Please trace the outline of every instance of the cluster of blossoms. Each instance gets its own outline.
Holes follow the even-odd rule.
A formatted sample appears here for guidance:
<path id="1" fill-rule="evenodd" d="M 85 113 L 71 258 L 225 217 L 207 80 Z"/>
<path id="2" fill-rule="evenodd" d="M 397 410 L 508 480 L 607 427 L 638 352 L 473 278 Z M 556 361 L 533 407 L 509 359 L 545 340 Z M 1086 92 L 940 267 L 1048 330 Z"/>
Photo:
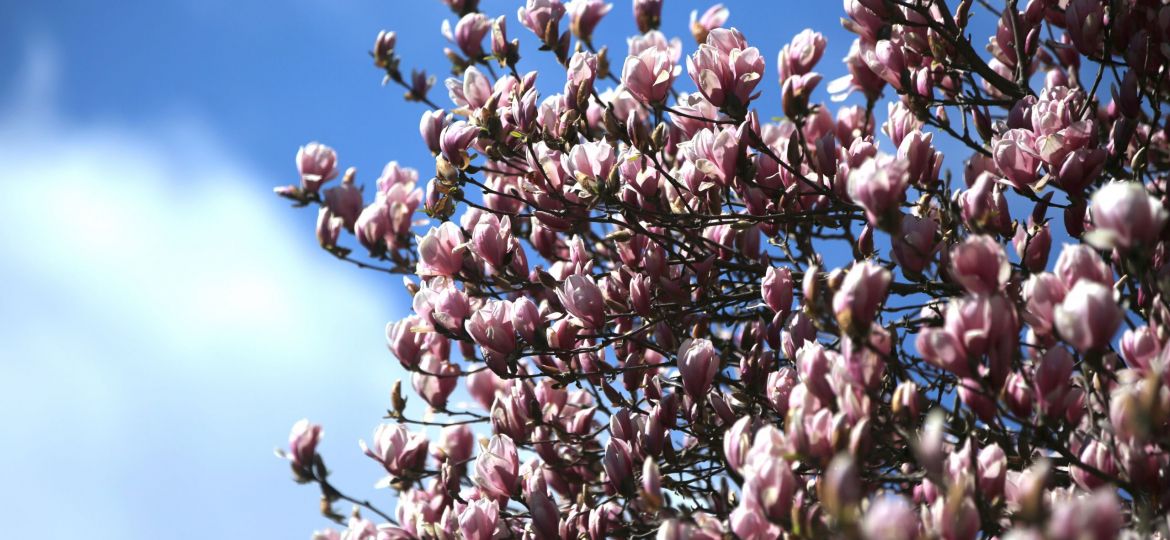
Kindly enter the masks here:
<path id="1" fill-rule="evenodd" d="M 350 169 L 341 177 L 335 151 L 316 142 L 297 153 L 301 184 L 276 189 L 300 205 L 319 205 L 318 241 L 341 260 L 405 277 L 414 313 L 386 327 L 387 344 L 429 410 L 426 422 L 412 417 L 396 384 L 387 421 L 361 449 L 386 472 L 396 511 L 349 497 L 332 484 L 318 447 L 322 428 L 303 420 L 294 427 L 286 455 L 298 480 L 321 487 L 323 513 L 348 527 L 316 538 L 677 538 L 1066 539 L 1170 536 L 1170 234 L 1166 228 L 1170 165 L 1166 100 L 1170 90 L 1170 5 L 1160 0 L 1007 0 L 1000 6 L 967 0 L 844 0 L 844 27 L 856 35 L 840 76 L 822 90 L 838 108 L 817 100 L 826 37 L 806 29 L 781 48 L 776 63 L 780 102 L 759 100 L 769 63 L 718 5 L 691 15 L 692 53 L 659 30 L 663 0 L 633 0 L 636 34 L 618 71 L 608 48 L 594 48 L 593 32 L 614 7 L 600 0 L 528 0 L 516 13 L 526 41 L 554 55 L 566 73 L 538 77 L 556 93 L 541 96 L 536 73 L 519 71 L 522 40 L 508 37 L 507 16 L 487 17 L 472 0 L 445 0 L 459 21 L 443 24 L 453 76 L 444 84 L 452 105 L 443 110 L 427 96 L 433 81 L 424 73 L 401 77 L 393 32 L 377 36 L 373 61 L 415 101 L 426 104 L 418 131 L 435 159 L 434 175 L 421 186 L 418 171 L 390 162 L 368 201 Z M 340 245 L 344 229 L 372 260 Z M 349 517 L 334 512 L 340 500 L 355 505 Z M 985 48 L 971 40 L 991 33 Z"/>

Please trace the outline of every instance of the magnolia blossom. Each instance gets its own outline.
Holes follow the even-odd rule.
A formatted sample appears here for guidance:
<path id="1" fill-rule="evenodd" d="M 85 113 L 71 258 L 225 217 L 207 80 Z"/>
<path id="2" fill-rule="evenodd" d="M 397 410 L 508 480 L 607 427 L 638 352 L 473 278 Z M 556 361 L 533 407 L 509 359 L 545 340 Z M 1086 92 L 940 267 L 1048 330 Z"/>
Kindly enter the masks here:
<path id="1" fill-rule="evenodd" d="M 482 451 L 476 459 L 474 465 L 474 482 L 485 493 L 491 496 L 505 500 L 511 497 L 516 487 L 518 478 L 519 464 L 516 448 L 511 438 L 506 435 L 496 435 L 491 438 L 486 449 Z"/>
<path id="2" fill-rule="evenodd" d="M 364 440 L 359 442 L 362 450 L 366 455 L 383 465 L 388 473 L 396 477 L 403 477 L 411 473 L 417 472 L 427 455 L 428 441 L 424 434 L 418 433 L 410 433 L 402 424 L 382 424 L 374 431 L 373 447 L 368 447 Z"/>
<path id="3" fill-rule="evenodd" d="M 678 353 L 678 365 L 686 393 L 695 399 L 701 399 L 711 386 L 715 376 L 719 369 L 721 360 L 711 341 L 706 339 L 688 339 L 681 344 Z"/>
<path id="4" fill-rule="evenodd" d="M 665 101 L 673 84 L 674 78 L 680 73 L 681 69 L 671 57 L 669 50 L 657 47 L 651 47 L 626 58 L 621 74 L 621 80 L 623 87 L 643 104 L 651 105 L 661 103 Z"/>
<path id="5" fill-rule="evenodd" d="M 688 72 L 701 93 L 715 106 L 722 107 L 732 98 L 737 106 L 745 106 L 752 99 L 752 93 L 762 78 L 765 63 L 757 48 L 748 46 L 743 36 L 738 30 L 717 28 L 710 32 L 706 40 L 693 55 L 687 58 Z"/>
<path id="6" fill-rule="evenodd" d="M 909 174 L 904 161 L 897 160 L 890 156 L 883 156 L 875 159 L 869 159 L 850 172 L 848 178 L 848 187 L 849 197 L 866 211 L 867 218 L 872 225 L 878 226 L 889 219 L 889 215 L 897 210 L 905 195 L 909 180 Z"/>
<path id="7" fill-rule="evenodd" d="M 565 5 L 566 12 L 570 15 L 570 27 L 573 34 L 582 39 L 588 41 L 603 17 L 612 9 L 613 5 L 602 0 L 572 0 Z"/>
<path id="8" fill-rule="evenodd" d="M 1113 299 L 1112 289 L 1098 283 L 1082 279 L 1074 285 L 1054 311 L 1054 324 L 1060 336 L 1081 352 L 1103 347 L 1110 342 L 1122 320 L 1123 312 Z"/>
<path id="9" fill-rule="evenodd" d="M 315 193 L 323 183 L 333 179 L 338 175 L 337 162 L 337 154 L 332 148 L 317 142 L 311 142 L 297 150 L 296 165 L 301 177 L 302 188 L 307 192 Z"/>
<path id="10" fill-rule="evenodd" d="M 892 277 L 891 273 L 886 269 L 871 261 L 864 261 L 854 265 L 846 275 L 838 291 L 834 294 L 832 304 L 838 322 L 845 331 L 859 332 L 867 330 L 876 317 L 878 309 L 885 300 Z"/>
<path id="11" fill-rule="evenodd" d="M 1095 226 L 1089 240 L 1099 247 L 1106 248 L 1115 247 L 1127 250 L 1153 245 L 1160 236 L 1167 218 L 1167 212 L 1163 204 L 1157 199 L 1149 195 L 1141 184 L 1130 182 L 1113 182 L 1103 187 L 1093 195 L 1090 208 Z"/>
<path id="12" fill-rule="evenodd" d="M 692 10 L 690 17 L 690 28 L 696 42 L 700 44 L 706 42 L 707 37 L 711 31 L 724 25 L 731 13 L 723 4 L 719 3 L 711 6 L 700 16 L 698 10 Z"/>
<path id="13" fill-rule="evenodd" d="M 320 425 L 310 423 L 307 419 L 302 419 L 293 425 L 289 438 L 289 450 L 287 455 L 291 462 L 294 469 L 307 470 L 313 466 L 317 445 L 322 435 L 322 429 Z"/>
<path id="14" fill-rule="evenodd" d="M 558 298 L 568 313 L 574 317 L 579 324 L 586 328 L 599 329 L 605 325 L 605 309 L 601 290 L 591 278 L 577 274 L 568 277 L 556 292 Z"/>
<path id="15" fill-rule="evenodd" d="M 518 9 L 518 21 L 530 30 L 542 41 L 547 44 L 555 44 L 559 38 L 559 22 L 566 12 L 565 6 L 558 0 L 527 0 L 526 5 Z"/>
<path id="16" fill-rule="evenodd" d="M 458 226 L 450 222 L 445 222 L 437 228 L 431 229 L 425 236 L 417 239 L 418 247 L 419 261 L 415 272 L 421 276 L 451 276 L 459 272 L 463 264 L 464 238 L 463 234 Z"/>
<path id="17" fill-rule="evenodd" d="M 388 472 L 392 497 L 365 501 L 325 465 L 345 462 L 321 454 L 319 425 L 296 423 L 284 451 L 296 481 L 320 491 L 323 515 L 339 520 L 359 500 L 343 531 L 322 531 L 319 538 L 731 538 L 1091 538 L 1165 537 L 1170 460 L 1170 239 L 1165 230 L 1170 193 L 1170 131 L 1161 112 L 1170 10 L 1155 1 L 903 2 L 844 0 L 841 22 L 854 39 L 841 65 L 824 67 L 825 35 L 810 27 L 770 51 L 751 47 L 722 4 L 695 6 L 689 27 L 698 44 L 685 61 L 691 82 L 678 82 L 683 48 L 661 0 L 634 0 L 635 36 L 601 44 L 611 5 L 603 0 L 523 0 L 517 19 L 534 37 L 508 37 L 505 17 L 480 11 L 477 0 L 443 0 L 458 18 L 442 25 L 447 65 L 446 95 L 426 96 L 432 82 L 392 31 L 379 32 L 371 50 L 376 76 L 427 107 L 417 131 L 435 166 L 418 171 L 391 161 L 365 191 L 352 167 L 340 177 L 335 151 L 314 142 L 297 153 L 300 183 L 276 188 L 281 197 L 316 212 L 316 240 L 333 259 L 381 274 L 401 274 L 410 312 L 386 325 L 386 345 L 401 372 L 389 380 L 385 419 L 365 452 Z M 777 54 L 772 107 L 754 107 L 768 54 Z M 817 102 L 824 72 L 849 73 L 828 85 L 830 102 Z M 378 126 L 401 127 L 392 107 Z M 855 89 L 864 96 L 838 106 Z"/>
<path id="18" fill-rule="evenodd" d="M 820 60 L 828 43 L 823 35 L 810 29 L 806 28 L 794 37 L 792 41 L 781 49 L 778 60 L 779 80 L 782 82 L 793 76 L 807 74 Z"/>

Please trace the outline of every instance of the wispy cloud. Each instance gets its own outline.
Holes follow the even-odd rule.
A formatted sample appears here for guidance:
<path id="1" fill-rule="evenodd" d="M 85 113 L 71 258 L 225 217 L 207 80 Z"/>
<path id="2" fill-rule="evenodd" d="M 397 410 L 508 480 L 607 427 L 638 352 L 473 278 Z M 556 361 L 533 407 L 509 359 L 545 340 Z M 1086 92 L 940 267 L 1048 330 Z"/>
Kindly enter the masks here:
<path id="1" fill-rule="evenodd" d="M 391 361 L 379 338 L 382 322 L 396 315 L 393 280 L 374 280 L 333 262 L 313 247 L 311 222 L 299 220 L 271 195 L 265 180 L 233 149 L 220 142 L 214 129 L 190 117 L 161 118 L 146 124 L 119 124 L 117 120 L 86 123 L 58 115 L 53 102 L 60 65 L 50 41 L 31 41 L 22 77 L 0 119 L 0 148 L 4 148 L 0 178 L 0 284 L 0 411 L 6 431 L 0 457 L 6 468 L 6 480 L 5 535 L 65 538 L 80 533 L 92 538 L 205 538 L 213 536 L 302 537 L 316 525 L 312 489 L 292 486 L 286 469 L 270 455 L 293 421 L 305 414 L 327 423 L 327 444 L 354 484 L 366 488 L 376 476 L 356 452 L 356 438 L 370 432 L 393 376 Z"/>

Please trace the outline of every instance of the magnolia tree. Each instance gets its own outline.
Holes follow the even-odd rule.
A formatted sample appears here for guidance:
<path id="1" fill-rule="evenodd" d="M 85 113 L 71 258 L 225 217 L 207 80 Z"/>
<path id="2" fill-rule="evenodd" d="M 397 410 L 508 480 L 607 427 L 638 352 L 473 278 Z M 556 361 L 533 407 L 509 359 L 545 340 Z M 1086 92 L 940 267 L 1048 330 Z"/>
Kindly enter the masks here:
<path id="1" fill-rule="evenodd" d="M 1170 499 L 1170 236 L 1167 232 L 1170 5 L 1152 0 L 844 0 L 843 26 L 855 36 L 843 66 L 820 66 L 827 38 L 807 29 L 781 48 L 775 65 L 737 29 L 724 27 L 730 13 L 721 4 L 691 18 L 694 52 L 660 30 L 662 0 L 633 0 L 637 34 L 622 47 L 599 47 L 591 38 L 600 21 L 620 15 L 600 0 L 528 0 L 515 17 L 481 14 L 475 0 L 445 0 L 459 20 L 443 24 L 453 76 L 445 81 L 449 103 L 441 107 L 426 73 L 403 74 L 393 32 L 379 33 L 371 55 L 388 82 L 407 88 L 406 99 L 426 105 L 418 129 L 436 164 L 424 187 L 416 170 L 389 163 L 370 194 L 357 186 L 353 169 L 342 175 L 334 150 L 311 142 L 296 155 L 301 184 L 276 189 L 299 206 L 318 206 L 317 239 L 328 253 L 371 270 L 404 275 L 414 314 L 387 326 L 386 342 L 429 410 L 410 412 L 397 385 L 386 420 L 360 448 L 388 474 L 382 483 L 396 494 L 374 502 L 355 499 L 333 484 L 318 446 L 322 428 L 303 420 L 294 427 L 286 456 L 298 481 L 320 487 L 323 513 L 347 527 L 315 538 L 807 538 L 1097 538 L 1167 536 Z M 563 71 L 525 72 L 520 56 L 553 56 Z M 779 101 L 757 99 L 763 84 L 781 87 Z M 848 74 L 824 85 L 821 73 Z M 562 92 L 542 96 L 537 81 Z"/>

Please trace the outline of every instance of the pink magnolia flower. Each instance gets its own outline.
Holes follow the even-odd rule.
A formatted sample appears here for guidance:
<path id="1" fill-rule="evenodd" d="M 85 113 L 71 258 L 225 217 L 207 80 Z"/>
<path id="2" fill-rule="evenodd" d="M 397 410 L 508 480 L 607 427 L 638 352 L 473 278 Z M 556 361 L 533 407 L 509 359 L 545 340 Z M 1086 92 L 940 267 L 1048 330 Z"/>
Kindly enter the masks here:
<path id="1" fill-rule="evenodd" d="M 469 13 L 460 18 L 453 31 L 449 21 L 444 20 L 441 29 L 443 35 L 458 46 L 465 56 L 471 59 L 478 59 L 484 55 L 482 44 L 483 39 L 491 28 L 491 23 L 483 13 Z"/>
<path id="2" fill-rule="evenodd" d="M 783 437 L 778 430 L 761 429 L 756 435 L 755 442 L 746 456 L 743 472 L 745 483 L 743 487 L 743 505 L 760 511 L 771 521 L 779 523 L 790 516 L 793 503 L 793 497 L 797 491 L 798 486 L 790 464 L 777 453 L 783 450 L 774 446 L 778 439 Z"/>
<path id="3" fill-rule="evenodd" d="M 957 195 L 964 224 L 973 231 L 987 231 L 1005 234 L 1011 230 L 1011 218 L 1006 199 L 1003 194 L 1003 185 L 998 183 L 993 175 L 987 171 L 977 177 L 970 189 L 963 191 Z"/>
<path id="4" fill-rule="evenodd" d="M 1047 223 L 1037 226 L 1031 220 L 1026 224 L 1021 222 L 1017 227 L 1017 231 L 1012 241 L 1016 252 L 1025 268 L 1033 272 L 1043 271 L 1047 266 L 1051 249 L 1051 243 L 1052 239 L 1050 229 Z"/>
<path id="5" fill-rule="evenodd" d="M 925 328 L 916 337 L 916 346 L 925 360 L 960 377 L 972 378 L 975 374 L 973 364 L 986 354 L 989 360 L 987 370 L 997 388 L 1006 378 L 1017 342 L 1018 328 L 1015 312 L 1010 302 L 1000 294 L 968 296 L 952 300 L 947 307 L 944 328 Z"/>
<path id="6" fill-rule="evenodd" d="M 711 31 L 706 40 L 693 55 L 687 58 L 688 72 L 701 93 L 715 106 L 722 107 L 732 99 L 737 107 L 745 107 L 750 101 L 754 90 L 761 80 L 765 63 L 756 47 L 748 47 L 742 35 L 738 30 L 717 28 Z"/>
<path id="7" fill-rule="evenodd" d="M 905 498 L 895 495 L 882 495 L 872 501 L 866 513 L 862 519 L 861 529 L 865 538 L 872 540 L 911 540 L 918 538 L 919 520 L 914 508 Z"/>
<path id="8" fill-rule="evenodd" d="M 602 140 L 582 143 L 574 146 L 567 154 L 562 155 L 561 159 L 563 168 L 573 175 L 578 183 L 584 186 L 596 186 L 605 182 L 616 164 L 616 157 L 613 147 L 607 142 Z"/>
<path id="9" fill-rule="evenodd" d="M 831 101 L 836 102 L 844 101 L 854 90 L 861 90 L 867 97 L 875 99 L 879 95 L 886 84 L 885 80 L 874 72 L 865 61 L 862 55 L 859 39 L 854 39 L 848 54 L 843 60 L 846 64 L 849 74 L 841 77 L 830 82 L 827 89 L 832 96 Z M 846 144 L 846 140 L 842 140 L 842 144 Z"/>
<path id="10" fill-rule="evenodd" d="M 565 86 L 565 101 L 569 106 L 579 110 L 585 110 L 593 92 L 594 83 L 597 75 L 598 63 L 597 55 L 582 50 L 573 54 L 569 61 L 567 68 L 567 80 Z"/>
<path id="11" fill-rule="evenodd" d="M 345 225 L 343 219 L 335 214 L 326 207 L 322 207 L 319 211 L 316 229 L 316 233 L 319 244 L 324 248 L 330 249 L 336 246 L 342 229 Z"/>
<path id="12" fill-rule="evenodd" d="M 1112 289 L 1094 281 L 1082 280 L 1076 283 L 1054 311 L 1054 324 L 1060 336 L 1079 351 L 1084 352 L 1105 347 L 1111 340 L 1123 318 L 1123 311 L 1114 300 Z"/>
<path id="13" fill-rule="evenodd" d="M 682 344 L 678 352 L 678 367 L 686 393 L 694 400 L 702 400 L 712 385 L 715 375 L 720 369 L 721 360 L 711 341 L 706 339 L 687 339 Z"/>
<path id="14" fill-rule="evenodd" d="M 513 320 L 513 324 L 520 337 L 529 343 L 535 343 L 537 332 L 541 330 L 543 325 L 543 320 L 535 303 L 529 297 L 520 297 L 513 301 L 511 309 Z"/>
<path id="15" fill-rule="evenodd" d="M 633 464 L 634 454 L 630 444 L 623 440 L 616 438 L 611 438 L 607 444 L 602 461 L 607 480 L 612 488 L 619 493 L 627 493 L 633 488 L 634 482 Z"/>
<path id="16" fill-rule="evenodd" d="M 399 321 L 390 323 L 386 326 L 386 333 L 387 343 L 390 350 L 405 368 L 409 370 L 419 363 L 421 349 L 425 340 L 425 335 L 420 331 L 415 330 L 425 328 L 425 322 L 417 315 L 411 315 Z"/>
<path id="17" fill-rule="evenodd" d="M 1066 191 L 1072 194 L 1079 195 L 1099 177 L 1105 166 L 1108 154 L 1105 150 L 1098 148 L 1089 149 L 1083 148 L 1069 152 L 1055 171 L 1055 178 L 1058 185 Z"/>
<path id="18" fill-rule="evenodd" d="M 374 59 L 375 65 L 384 69 L 390 66 L 390 61 L 393 56 L 394 50 L 396 46 L 396 32 L 381 30 L 376 37 L 374 46 L 371 52 Z"/>
<path id="19" fill-rule="evenodd" d="M 451 164 L 460 169 L 466 168 L 470 161 L 469 150 L 480 132 L 480 128 L 462 121 L 456 121 L 443 128 L 440 135 L 439 146 L 443 157 Z M 478 99 L 474 93 L 472 99 Z M 472 105 L 469 100 L 467 105 Z"/>
<path id="20" fill-rule="evenodd" d="M 603 328 L 606 322 L 604 301 L 602 292 L 590 277 L 578 274 L 568 276 L 556 292 L 557 296 L 565 310 L 574 317 L 579 325 L 585 328 L 597 330 Z"/>
<path id="21" fill-rule="evenodd" d="M 657 29 L 660 25 L 663 0 L 633 0 L 633 10 L 635 21 L 640 32 L 644 34 Z"/>
<path id="22" fill-rule="evenodd" d="M 392 475 L 396 477 L 403 477 L 421 468 L 427 456 L 428 441 L 424 433 L 411 434 L 402 424 L 381 424 L 374 432 L 373 447 L 368 447 L 364 440 L 359 442 L 361 448 L 365 454 L 381 464 Z"/>
<path id="23" fill-rule="evenodd" d="M 498 367 L 503 366 L 502 362 L 517 348 L 510 301 L 490 300 L 466 321 L 465 328 L 467 332 L 482 349 L 486 360 L 499 373 Z"/>
<path id="24" fill-rule="evenodd" d="M 759 508 L 741 504 L 731 514 L 729 518 L 731 528 L 737 538 L 745 540 L 766 540 L 780 537 L 779 528 L 768 521 L 766 517 Z M 679 538 L 694 538 L 698 535 L 686 535 Z"/>
<path id="25" fill-rule="evenodd" d="M 1002 497 L 1004 492 L 1007 470 L 1008 466 L 1006 456 L 1002 448 L 995 444 L 990 444 L 979 451 L 976 461 L 978 473 L 977 486 L 981 492 L 993 498 Z"/>
<path id="26" fill-rule="evenodd" d="M 1079 458 L 1081 462 L 1107 475 L 1114 475 L 1118 474 L 1118 468 L 1109 446 L 1099 441 L 1094 440 L 1087 443 L 1080 453 Z M 1087 491 L 1091 491 L 1105 485 L 1107 481 L 1082 467 L 1070 467 L 1070 475 L 1079 487 Z"/>
<path id="27" fill-rule="evenodd" d="M 930 263 L 937 246 L 936 236 L 938 228 L 938 222 L 932 217 L 920 217 L 912 215 L 907 215 L 902 218 L 899 230 L 893 235 L 891 255 L 905 275 L 920 275 Z"/>
<path id="28" fill-rule="evenodd" d="M 1031 275 L 1024 284 L 1022 294 L 1025 301 L 1026 308 L 1023 312 L 1024 319 L 1038 335 L 1047 335 L 1052 331 L 1055 307 L 1062 301 L 1067 293 L 1067 289 L 1063 282 L 1055 275 L 1051 273 L 1044 272 Z"/>
<path id="29" fill-rule="evenodd" d="M 839 325 L 845 332 L 858 333 L 868 331 L 886 297 L 892 276 L 888 270 L 872 261 L 867 260 L 854 264 L 845 277 L 838 291 L 834 294 L 832 304 Z"/>
<path id="30" fill-rule="evenodd" d="M 469 503 L 459 516 L 459 529 L 464 539 L 469 540 L 490 540 L 496 535 L 499 507 L 498 503 L 491 499 L 479 499 Z"/>
<path id="31" fill-rule="evenodd" d="M 951 497 L 961 497 L 956 501 L 941 497 L 937 498 L 929 507 L 929 512 L 923 520 L 928 529 L 936 533 L 940 538 L 956 540 L 974 540 L 977 536 L 980 527 L 979 512 L 971 496 L 964 494 L 958 494 Z"/>
<path id="32" fill-rule="evenodd" d="M 790 76 L 782 81 L 782 109 L 787 117 L 798 117 L 804 115 L 808 110 L 809 101 L 814 90 L 822 80 L 822 75 L 815 73 L 807 73 Z"/>
<path id="33" fill-rule="evenodd" d="M 419 132 L 424 142 L 432 154 L 439 154 L 441 150 L 441 135 L 444 130 L 452 121 L 452 117 L 445 111 L 441 109 L 424 112 L 420 120 Z"/>
<path id="34" fill-rule="evenodd" d="M 1011 276 L 1011 267 L 1001 245 L 994 238 L 984 235 L 978 235 L 969 238 L 952 249 L 950 259 L 951 264 L 950 271 L 954 278 L 970 293 L 979 294 L 995 293 L 1003 290 Z"/>
<path id="35" fill-rule="evenodd" d="M 1116 538 L 1124 523 L 1124 519 L 1117 496 L 1112 489 L 1104 488 L 1085 496 L 1073 496 L 1055 503 L 1048 524 L 1046 537 L 1055 540 L 1073 540 L 1083 538 L 1106 539 Z"/>
<path id="36" fill-rule="evenodd" d="M 412 302 L 412 306 L 418 316 L 431 325 L 437 326 L 444 330 L 455 331 L 463 327 L 464 322 L 471 314 L 471 307 L 469 298 L 465 292 L 454 287 L 451 282 L 430 284 L 426 282 L 415 295 Z"/>
<path id="37" fill-rule="evenodd" d="M 463 74 L 463 79 L 451 78 L 447 79 L 446 84 L 450 99 L 462 108 L 475 110 L 485 106 L 493 96 L 493 87 L 488 78 L 476 66 L 470 66 Z M 459 127 L 465 132 L 470 131 L 466 129 L 467 125 Z M 461 143 L 465 151 L 469 143 Z M 448 158 L 453 163 L 458 164 L 459 161 Z M 447 143 L 455 141 L 453 136 Z M 443 147 L 442 139 L 439 146 Z"/>
<path id="38" fill-rule="evenodd" d="M 652 501 L 654 506 L 661 506 L 663 500 L 662 498 L 661 475 L 658 467 L 652 456 L 647 456 L 644 461 L 641 486 L 643 495 L 647 497 Z"/>
<path id="39" fill-rule="evenodd" d="M 1105 6 L 1100 2 L 1092 0 L 1070 0 L 1065 11 L 1065 26 L 1073 44 L 1080 53 L 1089 56 L 1096 56 L 1102 47 L 1105 22 Z"/>
<path id="40" fill-rule="evenodd" d="M 419 258 L 416 268 L 416 274 L 420 276 L 453 276 L 461 270 L 463 264 L 464 236 L 459 226 L 451 222 L 445 222 L 436 228 L 432 228 L 425 236 L 418 239 L 418 250 Z"/>
<path id="41" fill-rule="evenodd" d="M 697 43 L 701 44 L 706 42 L 708 36 L 711 31 L 724 25 L 730 15 L 730 11 L 720 2 L 708 8 L 700 17 L 697 9 L 692 11 L 690 17 L 690 29 L 694 38 Z"/>
<path id="42" fill-rule="evenodd" d="M 889 39 L 882 39 L 877 41 L 861 40 L 859 49 L 862 59 L 871 71 L 896 90 L 903 90 L 903 77 L 907 72 L 906 56 L 903 51 L 903 44 Z"/>
<path id="43" fill-rule="evenodd" d="M 702 173 L 707 179 L 713 180 L 715 184 L 708 184 L 712 187 L 716 184 L 729 185 L 735 177 L 740 147 L 739 137 L 734 129 L 729 127 L 716 130 L 704 128 L 699 131 L 689 140 L 679 145 L 679 152 L 692 163 L 697 171 Z M 701 185 L 692 187 L 692 191 L 704 191 L 707 186 Z"/>
<path id="44" fill-rule="evenodd" d="M 1099 248 L 1107 249 L 1115 247 L 1125 250 L 1153 247 L 1158 241 L 1167 219 L 1167 211 L 1159 200 L 1149 195 L 1142 184 L 1131 182 L 1110 182 L 1094 193 L 1091 200 L 1090 209 L 1095 227 L 1085 239 Z"/>
<path id="45" fill-rule="evenodd" d="M 1120 349 L 1127 365 L 1145 371 L 1151 370 L 1162 351 L 1163 346 L 1155 334 L 1154 330 L 1148 326 L 1144 326 L 1126 330 L 1120 341 Z"/>
<path id="46" fill-rule="evenodd" d="M 774 312 L 780 314 L 787 314 L 791 308 L 793 297 L 793 283 L 790 269 L 783 267 L 768 267 L 761 284 L 761 291 L 765 304 Z"/>
<path id="47" fill-rule="evenodd" d="M 515 445 L 509 436 L 496 434 L 491 438 L 486 449 L 480 453 L 475 462 L 473 480 L 482 492 L 497 499 L 509 499 L 516 490 L 518 480 L 519 466 L 518 454 Z"/>
<path id="48" fill-rule="evenodd" d="M 565 7 L 560 0 L 527 0 L 525 7 L 519 8 L 517 16 L 520 22 L 537 36 L 543 43 L 551 45 L 559 42 L 559 22 L 566 12 Z"/>
<path id="49" fill-rule="evenodd" d="M 287 456 L 295 469 L 309 472 L 314 465 L 317 445 L 322 436 L 322 429 L 320 425 L 310 423 L 307 419 L 302 419 L 293 425 L 289 438 L 289 449 Z"/>
<path id="50" fill-rule="evenodd" d="M 422 193 L 412 182 L 388 184 L 385 191 L 378 192 L 374 202 L 362 210 L 354 222 L 354 231 L 358 241 L 372 253 L 378 253 L 384 249 L 396 249 L 402 246 L 401 238 L 409 232 L 412 222 L 413 215 L 421 201 Z"/>
<path id="51" fill-rule="evenodd" d="M 1007 181 L 1017 189 L 1026 190 L 1039 179 L 1039 156 L 1033 133 L 1024 129 L 1012 129 L 1003 134 L 992 146 L 992 151 L 996 165 Z"/>
<path id="52" fill-rule="evenodd" d="M 359 214 L 361 213 L 363 204 L 362 197 L 362 190 L 354 184 L 355 169 L 351 168 L 347 172 L 339 186 L 325 190 L 325 206 L 335 215 L 341 218 L 346 228 L 352 230 Z"/>
<path id="53" fill-rule="evenodd" d="M 1092 281 L 1108 287 L 1113 286 L 1113 272 L 1107 263 L 1089 246 L 1081 244 L 1072 244 L 1064 247 L 1055 265 L 1055 272 L 1069 291 L 1079 282 L 1085 280 Z"/>
<path id="54" fill-rule="evenodd" d="M 471 243 L 474 248 L 474 253 L 480 257 L 497 270 L 501 271 L 505 270 L 505 260 L 515 246 L 511 232 L 511 222 L 509 217 L 499 218 L 494 214 L 489 213 L 482 217 L 476 224 L 472 231 L 472 238 Z"/>
<path id="55" fill-rule="evenodd" d="M 441 429 L 436 443 L 435 454 L 439 459 L 448 461 L 454 464 L 460 464 L 469 460 L 473 451 L 474 435 L 469 427 L 464 424 L 446 426 Z"/>
<path id="56" fill-rule="evenodd" d="M 923 186 L 932 186 L 937 178 L 938 170 L 941 166 L 942 154 L 935 150 L 933 144 L 933 134 L 915 130 L 906 134 L 898 148 L 897 157 L 907 162 L 907 169 L 912 183 Z"/>
<path id="57" fill-rule="evenodd" d="M 423 372 L 436 375 L 429 375 L 418 372 L 412 373 L 412 381 L 414 389 L 428 404 L 437 409 L 445 409 L 449 396 L 454 390 L 461 371 L 458 366 L 443 360 L 433 355 L 424 355 L 419 365 L 419 369 Z"/>
<path id="58" fill-rule="evenodd" d="M 301 178 L 302 189 L 308 193 L 316 193 L 322 184 L 338 176 L 337 159 L 337 154 L 332 148 L 317 142 L 311 142 L 299 148 L 296 158 L 296 165 Z"/>
<path id="59" fill-rule="evenodd" d="M 594 30 L 601 20 L 612 9 L 613 4 L 606 3 L 602 0 L 572 0 L 564 6 L 570 17 L 570 28 L 574 35 L 587 42 L 591 39 Z"/>
<path id="60" fill-rule="evenodd" d="M 889 222 L 891 218 L 899 209 L 909 183 L 909 174 L 906 162 L 890 156 L 881 156 L 875 159 L 868 159 L 848 174 L 848 194 L 853 201 L 865 209 L 867 218 L 871 225 L 880 227 Z"/>
<path id="61" fill-rule="evenodd" d="M 820 33 L 806 28 L 794 37 L 791 42 L 783 47 L 779 54 L 778 62 L 779 80 L 782 82 L 793 76 L 806 74 L 812 71 L 823 55 L 828 40 Z"/>
<path id="62" fill-rule="evenodd" d="M 660 47 L 649 47 L 635 55 L 627 57 L 623 66 L 621 77 L 621 81 L 626 90 L 640 102 L 647 105 L 653 105 L 665 102 L 673 83 L 674 78 L 681 72 L 681 67 L 676 64 L 668 49 Z"/>

